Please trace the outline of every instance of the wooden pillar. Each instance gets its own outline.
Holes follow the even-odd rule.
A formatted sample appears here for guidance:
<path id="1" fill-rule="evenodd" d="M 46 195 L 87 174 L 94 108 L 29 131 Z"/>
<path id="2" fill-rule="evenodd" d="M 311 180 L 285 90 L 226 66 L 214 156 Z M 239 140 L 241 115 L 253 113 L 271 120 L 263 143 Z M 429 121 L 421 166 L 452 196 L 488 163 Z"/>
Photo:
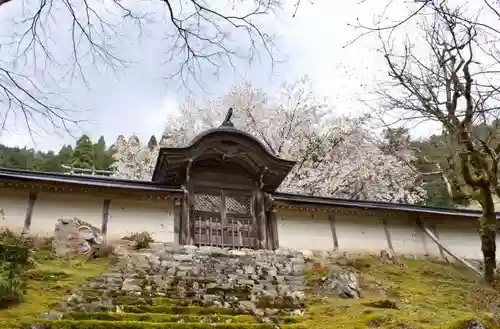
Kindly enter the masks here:
<path id="1" fill-rule="evenodd" d="M 181 243 L 180 238 L 181 227 L 182 209 L 182 205 L 181 200 L 175 198 L 174 203 L 174 242 L 175 244 L 179 244 Z"/>
<path id="2" fill-rule="evenodd" d="M 383 225 L 386 238 L 388 245 L 389 251 L 391 252 L 391 256 L 393 256 L 395 255 L 395 251 L 393 245 L 391 236 L 389 226 L 386 220 L 387 219 L 382 219 L 382 223 Z"/>
<path id="3" fill-rule="evenodd" d="M 339 251 L 339 246 L 338 239 L 335 222 L 335 215 L 333 214 L 331 214 L 328 216 L 330 228 L 332 236 L 334 247 L 334 251 L 337 252 Z"/>
<path id="4" fill-rule="evenodd" d="M 110 204 L 111 200 L 109 199 L 105 199 L 103 202 L 102 215 L 101 232 L 105 240 L 106 240 L 108 226 L 109 212 L 110 208 Z"/>
<path id="5" fill-rule="evenodd" d="M 180 236 L 179 240 L 181 245 L 186 245 L 191 244 L 191 227 L 189 218 L 190 216 L 190 209 L 191 205 L 190 198 L 190 194 L 185 189 L 182 201 L 182 207 L 180 225 Z"/>
<path id="6" fill-rule="evenodd" d="M 267 212 L 268 216 L 268 221 L 269 243 L 269 248 L 274 250 L 279 248 L 279 240 L 277 222 L 277 209 L 274 208 Z"/>
<path id="7" fill-rule="evenodd" d="M 257 233 L 258 240 L 257 249 L 267 249 L 267 227 L 264 200 L 264 194 L 260 190 L 256 190 L 254 194 L 255 196 L 255 204 L 256 212 L 255 210 L 257 228 L 258 232 Z"/>
<path id="8" fill-rule="evenodd" d="M 30 192 L 29 195 L 28 199 L 28 203 L 26 211 L 23 229 L 23 234 L 29 234 L 32 220 L 32 216 L 34 207 L 37 197 L 37 193 L 33 192 Z"/>

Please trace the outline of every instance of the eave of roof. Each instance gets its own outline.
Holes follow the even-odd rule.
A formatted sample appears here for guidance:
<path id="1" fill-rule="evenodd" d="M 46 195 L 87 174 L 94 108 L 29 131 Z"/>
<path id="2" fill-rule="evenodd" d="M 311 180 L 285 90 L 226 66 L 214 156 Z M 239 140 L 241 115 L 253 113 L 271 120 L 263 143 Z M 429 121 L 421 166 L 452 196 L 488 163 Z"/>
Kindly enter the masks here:
<path id="1" fill-rule="evenodd" d="M 284 193 L 274 193 L 273 198 L 277 201 L 281 201 L 289 204 L 318 206 L 327 207 L 342 207 L 351 208 L 372 209 L 389 210 L 428 214 L 450 215 L 470 217 L 478 217 L 482 215 L 481 211 L 464 209 L 456 209 L 415 205 L 385 202 L 379 201 L 371 201 L 351 200 L 326 197 L 322 197 Z M 500 214 L 498 211 L 496 214 L 497 219 L 500 219 Z"/>
<path id="2" fill-rule="evenodd" d="M 25 170 L 21 169 L 0 168 L 0 179 L 12 179 L 28 181 L 48 182 L 74 184 L 108 188 L 120 188 L 134 190 L 139 190 L 159 192 L 181 193 L 182 189 L 179 187 L 166 185 L 148 181 L 139 181 L 99 176 L 74 175 L 59 173 Z"/>

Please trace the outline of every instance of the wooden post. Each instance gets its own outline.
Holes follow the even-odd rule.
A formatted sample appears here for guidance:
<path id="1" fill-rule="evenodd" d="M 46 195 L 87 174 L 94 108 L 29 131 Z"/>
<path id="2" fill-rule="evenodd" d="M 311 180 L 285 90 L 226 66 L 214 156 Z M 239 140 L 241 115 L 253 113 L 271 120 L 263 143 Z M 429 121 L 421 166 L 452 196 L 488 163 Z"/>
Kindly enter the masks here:
<path id="1" fill-rule="evenodd" d="M 391 236 L 388 224 L 386 220 L 384 219 L 382 219 L 382 223 L 383 225 L 386 238 L 388 245 L 389 251 L 391 252 L 391 256 L 393 256 L 395 255 L 395 251 L 393 245 Z"/>
<path id="2" fill-rule="evenodd" d="M 187 190 L 187 188 L 184 192 L 182 203 L 182 214 L 180 224 L 180 238 L 179 240 L 181 245 L 186 245 L 190 243 L 190 223 L 189 219 L 190 205 L 189 194 Z"/>
<path id="3" fill-rule="evenodd" d="M 267 249 L 267 236 L 266 231 L 267 233 L 266 217 L 264 205 L 264 193 L 257 189 L 256 194 L 256 216 L 258 231 L 258 249 Z"/>
<path id="4" fill-rule="evenodd" d="M 334 251 L 337 252 L 339 251 L 339 247 L 338 238 L 336 230 L 335 221 L 335 215 L 333 214 L 331 214 L 328 216 L 330 227 L 331 232 L 334 246 Z"/>
<path id="5" fill-rule="evenodd" d="M 24 224 L 23 229 L 23 234 L 29 234 L 32 220 L 32 216 L 35 202 L 37 198 L 37 194 L 33 192 L 30 192 L 29 195 L 27 208 L 25 216 Z"/>
<path id="6" fill-rule="evenodd" d="M 277 209 L 274 208 L 267 212 L 268 214 L 268 222 L 269 230 L 268 228 L 269 236 L 269 248 L 275 250 L 279 248 L 279 240 L 277 222 Z"/>
<path id="7" fill-rule="evenodd" d="M 105 199 L 103 202 L 102 215 L 101 232 L 105 240 L 106 240 L 108 224 L 109 215 L 110 205 L 111 200 L 109 199 Z"/>
<path id="8" fill-rule="evenodd" d="M 182 205 L 180 200 L 176 199 L 174 201 L 174 242 L 175 244 L 179 244 L 181 243 L 180 239 L 182 210 Z"/>

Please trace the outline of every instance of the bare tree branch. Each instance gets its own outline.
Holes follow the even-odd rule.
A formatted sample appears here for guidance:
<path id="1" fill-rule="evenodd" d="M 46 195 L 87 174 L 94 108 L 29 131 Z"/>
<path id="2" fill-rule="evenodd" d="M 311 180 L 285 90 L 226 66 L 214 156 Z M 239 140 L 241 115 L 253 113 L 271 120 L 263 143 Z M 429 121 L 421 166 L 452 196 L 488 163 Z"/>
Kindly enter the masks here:
<path id="1" fill-rule="evenodd" d="M 166 79 L 179 79 L 188 90 L 191 80 L 203 86 L 203 76 L 209 73 L 217 74 L 222 67 L 236 68 L 236 60 L 255 61 L 262 53 L 269 58 L 273 67 L 276 62 L 273 35 L 263 30 L 259 24 L 264 17 L 278 14 L 283 5 L 282 0 L 253 0 L 244 2 L 229 0 L 225 6 L 204 0 L 162 0 L 159 4 L 152 1 L 139 4 L 116 0 L 101 2 L 86 0 L 38 0 L 26 4 L 20 17 L 14 17 L 12 38 L 1 45 L 12 54 L 12 61 L 0 62 L 0 103 L 5 104 L 5 110 L 1 109 L 4 123 L 15 112 L 25 113 L 27 122 L 40 115 L 47 119 L 59 129 L 68 130 L 75 123 L 67 109 L 59 105 L 53 92 L 51 100 L 40 86 L 40 79 L 27 71 L 43 72 L 45 80 L 52 74 L 49 66 L 65 72 L 62 77 L 53 77 L 54 81 L 80 79 L 88 86 L 89 82 L 87 75 L 89 70 L 103 66 L 116 71 L 128 67 L 131 63 L 117 53 L 113 47 L 118 41 L 133 40 L 132 36 L 123 32 L 123 26 L 133 25 L 139 37 L 143 35 L 150 23 L 154 23 L 154 33 L 166 35 L 165 63 L 174 68 L 167 74 Z M 23 1 L 0 0 L 0 10 L 8 3 L 13 6 L 25 6 Z M 69 49 L 62 48 L 57 44 L 65 37 L 71 45 Z M 302 1 L 296 0 L 293 16 Z M 29 88 L 19 83 L 22 75 Z M 31 123 L 27 129 L 33 130 Z M 164 14 L 167 20 L 161 19 Z"/>
<path id="2" fill-rule="evenodd" d="M 496 240 L 496 219 L 493 195 L 500 196 L 498 170 L 498 154 L 495 150 L 500 150 L 499 140 L 490 136 L 484 139 L 476 129 L 482 124 L 488 128 L 497 121 L 500 114 L 499 99 L 499 88 L 493 83 L 496 72 L 500 67 L 500 62 L 491 59 L 483 50 L 487 42 L 479 32 L 480 25 L 472 22 L 464 16 L 462 7 L 449 8 L 446 1 L 437 2 L 428 0 L 423 3 L 430 12 L 411 17 L 418 20 L 418 25 L 423 38 L 422 42 L 415 41 L 414 34 L 411 43 L 407 36 L 399 53 L 393 46 L 396 42 L 392 34 L 385 40 L 382 35 L 383 29 L 378 29 L 381 48 L 388 71 L 389 83 L 381 83 L 375 92 L 379 106 L 377 111 L 380 118 L 387 118 L 392 111 L 392 117 L 409 121 L 421 118 L 439 123 L 442 127 L 447 149 L 446 154 L 452 183 L 441 170 L 441 176 L 448 192 L 456 190 L 465 198 L 476 200 L 482 207 L 483 212 L 480 221 L 480 228 L 483 254 L 485 261 L 485 281 L 492 283 L 495 275 Z M 424 49 L 416 47 L 424 43 Z M 440 164 L 436 161 L 436 167 L 440 169 Z"/>

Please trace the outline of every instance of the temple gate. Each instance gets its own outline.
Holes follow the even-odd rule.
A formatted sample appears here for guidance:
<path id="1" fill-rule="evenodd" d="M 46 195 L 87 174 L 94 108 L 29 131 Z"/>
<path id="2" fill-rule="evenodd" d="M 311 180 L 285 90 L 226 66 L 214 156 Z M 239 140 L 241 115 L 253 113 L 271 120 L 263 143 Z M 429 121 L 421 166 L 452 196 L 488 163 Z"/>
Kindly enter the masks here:
<path id="1" fill-rule="evenodd" d="M 220 127 L 207 130 L 194 138 L 187 146 L 178 148 L 161 148 L 153 176 L 153 181 L 165 185 L 181 185 L 185 193 L 176 216 L 176 226 L 179 230 L 178 239 L 179 244 L 193 244 L 199 246 L 215 246 L 235 248 L 274 249 L 278 246 L 276 217 L 272 207 L 272 200 L 268 194 L 275 191 L 295 164 L 296 162 L 277 158 L 269 149 L 253 136 L 234 127 L 231 121 L 232 109 L 230 109 L 226 118 Z"/>

